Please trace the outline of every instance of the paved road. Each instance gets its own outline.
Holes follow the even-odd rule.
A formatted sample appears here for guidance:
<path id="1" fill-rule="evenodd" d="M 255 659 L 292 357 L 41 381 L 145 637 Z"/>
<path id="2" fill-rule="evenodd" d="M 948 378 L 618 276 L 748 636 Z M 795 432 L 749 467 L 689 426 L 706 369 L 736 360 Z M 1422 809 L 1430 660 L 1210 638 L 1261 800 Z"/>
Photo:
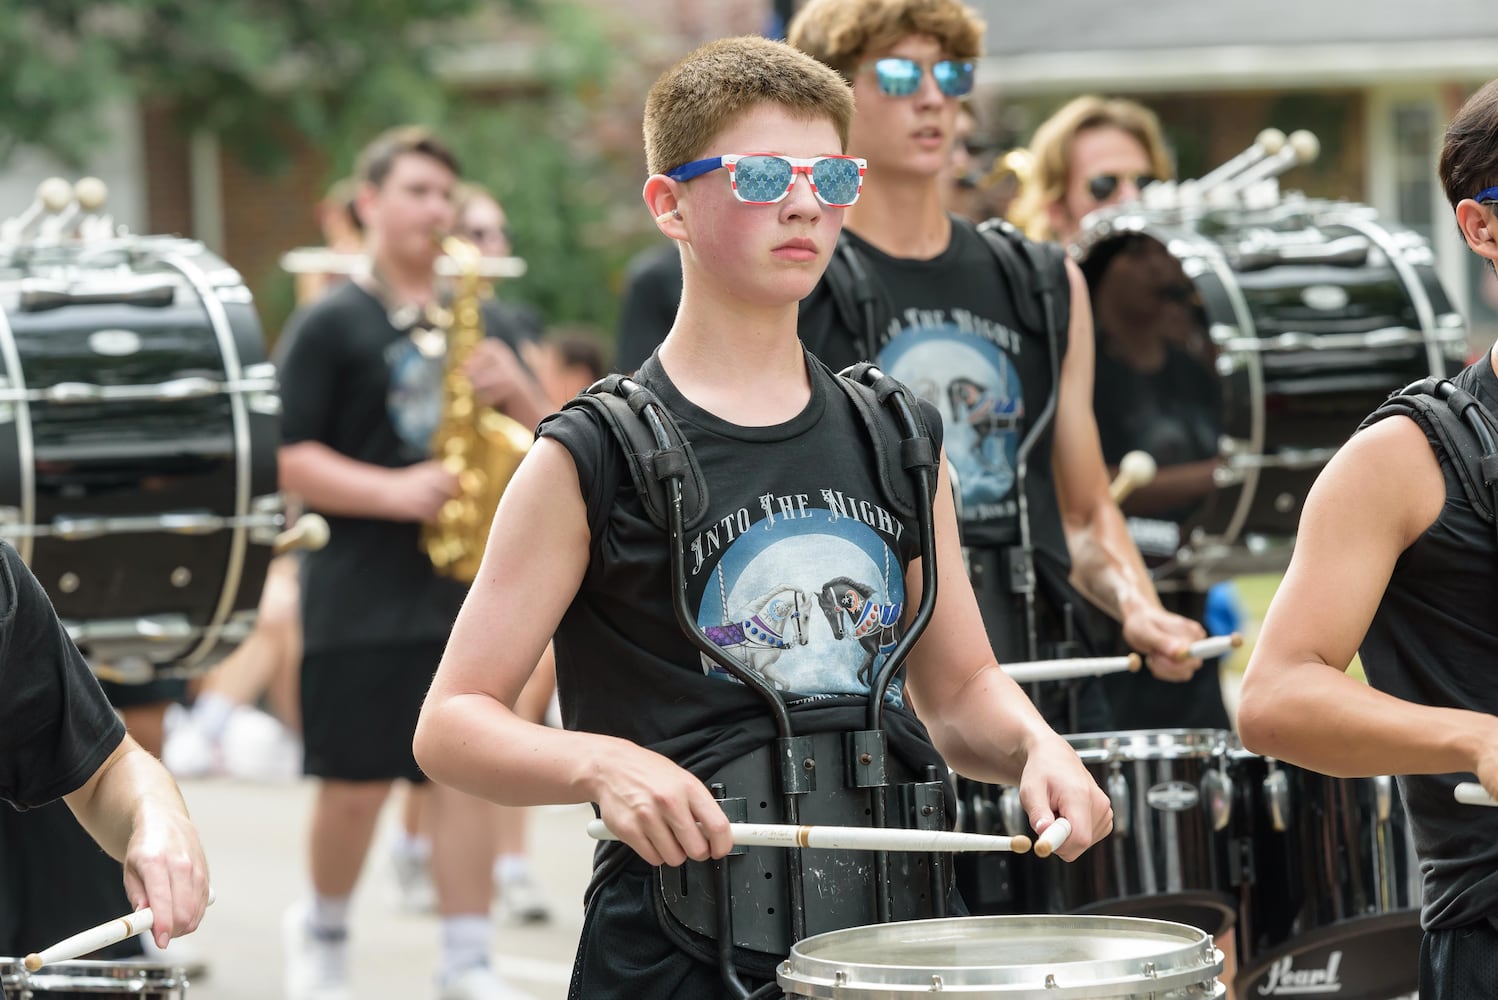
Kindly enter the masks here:
<path id="1" fill-rule="evenodd" d="M 197 933 L 182 941 L 209 963 L 209 973 L 187 991 L 191 1000 L 272 1000 L 280 996 L 282 967 L 279 923 L 286 907 L 304 893 L 306 833 L 313 786 L 306 782 L 266 786 L 216 778 L 182 783 L 189 805 L 207 846 L 218 900 Z M 563 999 L 582 918 L 581 902 L 591 856 L 591 844 L 583 830 L 592 810 L 578 806 L 532 809 L 531 836 L 538 873 L 554 905 L 555 919 L 548 925 L 525 927 L 496 926 L 494 945 L 497 966 L 512 983 L 542 1000 Z M 403 913 L 395 905 L 394 885 L 385 845 L 395 817 L 389 808 L 354 902 L 350 936 L 354 994 L 358 998 L 424 998 L 433 996 L 439 946 L 437 918 Z"/>

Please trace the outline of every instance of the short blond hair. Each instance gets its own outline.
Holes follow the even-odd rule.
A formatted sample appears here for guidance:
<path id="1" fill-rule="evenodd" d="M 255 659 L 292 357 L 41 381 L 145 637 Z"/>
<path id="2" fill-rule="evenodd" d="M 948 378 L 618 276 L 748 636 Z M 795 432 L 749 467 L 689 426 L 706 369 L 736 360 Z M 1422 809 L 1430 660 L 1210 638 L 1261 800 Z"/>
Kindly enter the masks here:
<path id="1" fill-rule="evenodd" d="M 1029 147 L 1033 159 L 1032 174 L 1012 213 L 1013 220 L 1033 239 L 1050 240 L 1056 238 L 1051 231 L 1048 207 L 1064 199 L 1070 182 L 1071 154 L 1077 135 L 1091 129 L 1109 127 L 1120 129 L 1138 141 L 1145 151 L 1155 178 L 1170 179 L 1174 173 L 1157 116 L 1143 105 L 1128 99 L 1085 95 L 1071 100 L 1037 128 Z"/>
<path id="2" fill-rule="evenodd" d="M 714 138 L 750 110 L 767 104 L 781 107 L 797 118 L 828 120 L 836 129 L 842 151 L 846 151 L 854 101 L 848 82 L 822 64 L 786 44 L 755 36 L 720 39 L 697 48 L 661 76 L 653 85 L 647 98 L 643 126 L 647 170 L 658 175 L 698 158 Z"/>
<path id="3" fill-rule="evenodd" d="M 981 54 L 985 24 L 975 11 L 957 0 L 810 0 L 790 23 L 788 35 L 791 44 L 851 79 L 860 60 L 872 53 L 887 50 L 913 34 L 936 37 L 945 53 L 955 59 L 973 59 Z"/>

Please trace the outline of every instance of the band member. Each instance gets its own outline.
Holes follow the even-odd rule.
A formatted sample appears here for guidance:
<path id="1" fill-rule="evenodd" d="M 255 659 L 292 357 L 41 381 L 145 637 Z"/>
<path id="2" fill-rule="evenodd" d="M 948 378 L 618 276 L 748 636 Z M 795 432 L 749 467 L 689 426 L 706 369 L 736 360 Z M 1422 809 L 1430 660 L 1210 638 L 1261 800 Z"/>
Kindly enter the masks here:
<path id="1" fill-rule="evenodd" d="M 55 613 L 43 589 L 9 543 L 0 541 L 0 682 L 6 693 L 0 700 L 0 798 L 23 810 L 61 799 L 105 852 L 124 863 L 124 887 L 129 907 L 154 909 L 152 938 L 159 947 L 197 928 L 208 902 L 208 869 L 204 851 L 177 787 L 159 761 L 129 737 Z M 16 870 L 22 858 L 18 851 L 0 850 L 7 887 L 0 928 L 9 955 L 37 950 L 87 925 L 74 925 L 49 940 L 37 939 L 37 929 L 12 927 L 15 906 L 32 895 L 54 895 L 59 886 L 34 884 L 32 872 Z"/>
<path id="2" fill-rule="evenodd" d="M 287 913 L 287 995 L 296 998 L 348 996 L 347 908 L 392 779 L 425 780 L 409 748 L 419 708 L 466 588 L 436 573 L 419 545 L 419 530 L 457 490 L 456 478 L 428 455 L 441 414 L 441 383 L 446 364 L 445 338 L 433 316 L 437 237 L 452 230 L 457 162 L 447 147 L 424 129 L 402 128 L 381 135 L 364 150 L 357 165 L 359 217 L 366 223 L 370 276 L 341 286 L 292 319 L 281 377 L 284 410 L 281 484 L 330 521 L 330 543 L 304 558 L 302 574 L 304 649 L 301 684 L 306 773 L 319 779 L 310 839 L 313 899 Z M 489 965 L 493 832 L 486 804 L 439 787 L 430 796 L 434 878 L 442 922 L 441 996 L 455 1000 L 496 995 L 502 988 Z M 477 398 L 531 424 L 550 409 L 529 377 L 475 380 Z M 486 362 L 522 372 L 512 345 L 495 338 Z"/>
<path id="3" fill-rule="evenodd" d="M 1498 812 L 1454 804 L 1453 785 L 1474 773 L 1489 793 L 1498 794 L 1498 692 L 1490 679 L 1498 648 L 1492 610 L 1498 606 L 1498 541 L 1495 537 L 1492 494 L 1467 468 L 1486 447 L 1462 437 L 1462 417 L 1452 429 L 1440 410 L 1417 407 L 1366 424 L 1325 466 L 1307 500 L 1289 569 L 1271 604 L 1245 678 L 1239 716 L 1242 741 L 1254 751 L 1337 776 L 1398 775 L 1424 875 L 1420 996 L 1426 1000 L 1492 996 L 1492 957 L 1498 953 Z M 1467 101 L 1448 127 L 1439 163 L 1440 179 L 1468 247 L 1490 262 L 1498 262 L 1498 86 L 1495 80 Z M 1453 380 L 1492 413 L 1498 413 L 1498 353 L 1488 351 Z M 1359 652 L 1371 687 L 1345 674 L 1355 652 Z"/>
<path id="4" fill-rule="evenodd" d="M 849 210 L 843 241 L 872 279 L 874 322 L 850 322 L 836 301 L 831 274 L 803 309 L 801 333 L 809 348 L 834 369 L 872 354 L 883 368 L 939 407 L 946 426 L 946 448 L 961 491 L 963 542 L 970 549 L 980 604 L 1000 662 L 1064 654 L 1081 624 L 1083 603 L 1068 578 L 1089 600 L 1122 623 L 1124 638 L 1161 680 L 1186 681 L 1201 662 L 1174 658 L 1204 632 L 1197 623 L 1164 611 L 1118 508 L 1111 500 L 1092 410 L 1094 345 L 1085 281 L 1072 263 L 1051 265 L 1058 303 L 1055 331 L 1020 321 L 1021 293 L 1002 278 L 994 253 L 971 224 L 946 213 L 942 191 L 959 100 L 970 91 L 984 24 L 959 0 L 811 0 L 792 23 L 789 41 L 851 79 L 856 99 L 850 144 L 870 160 L 868 183 L 858 204 Z M 1113 728 L 1096 679 L 1078 685 L 1043 684 L 1036 697 L 1048 721 L 1078 732 Z M 1018 457 L 1032 446 L 1021 485 Z M 1033 587 L 1033 603 L 1020 591 Z"/>
<path id="5" fill-rule="evenodd" d="M 634 490 L 624 451 L 595 409 L 574 406 L 547 421 L 501 504 L 478 579 L 457 620 L 415 738 L 418 758 L 436 779 L 509 804 L 591 801 L 630 849 L 605 875 L 596 872 L 571 988 L 572 997 L 721 996 L 720 971 L 688 954 L 657 918 L 659 886 L 651 867 L 726 856 L 731 847 L 727 818 L 702 779 L 774 735 L 763 696 L 704 660 L 679 627 L 673 605 L 671 561 L 684 557 L 688 606 L 704 635 L 781 690 L 798 732 L 860 728 L 869 694 L 869 663 L 918 606 L 921 575 L 914 522 L 886 510 L 865 427 L 841 383 L 797 340 L 797 303 L 814 288 L 834 250 L 845 207 L 857 199 L 861 164 L 844 156 L 853 95 L 840 76 L 780 42 L 736 37 L 701 47 L 660 78 L 646 99 L 646 202 L 661 231 L 680 246 L 684 278 L 681 309 L 665 341 L 637 375 L 681 427 L 706 484 L 701 536 L 675 556 Z M 908 678 L 890 689 L 886 718 L 892 756 L 950 764 L 987 780 L 1019 783 L 1029 819 L 1039 831 L 1064 815 L 1077 831 L 1062 852 L 1071 859 L 1112 827 L 1106 796 L 993 660 L 962 566 L 944 460 L 935 484 L 937 598 L 930 623 L 908 659 Z M 526 724 L 510 708 L 553 633 L 566 732 Z M 909 711 L 917 702 L 930 735 Z"/>
<path id="6" fill-rule="evenodd" d="M 1184 270 L 1159 241 L 1141 235 L 1112 241 L 1084 264 L 1095 327 L 1096 356 L 1093 401 L 1103 459 L 1113 474 L 1128 451 L 1149 453 L 1158 470 L 1152 482 L 1136 487 L 1122 507 L 1143 538 L 1162 540 L 1145 554 L 1161 562 L 1178 551 L 1179 524 L 1214 492 L 1223 404 L 1204 308 Z M 1032 173 L 1015 218 L 1031 237 L 1071 245 L 1082 235 L 1081 219 L 1099 209 L 1140 199 L 1141 186 L 1173 177 L 1170 157 L 1155 113 L 1134 101 L 1088 95 L 1072 100 L 1038 127 L 1030 146 Z M 1121 729 L 1227 728 L 1231 725 L 1222 696 L 1219 659 L 1213 659 L 1184 684 L 1167 683 L 1147 674 L 1110 676 L 1101 681 L 1117 725 Z M 1196 621 L 1208 616 L 1208 592 L 1185 578 L 1155 581 L 1164 607 Z M 1213 607 L 1233 607 L 1232 586 L 1224 583 L 1213 597 Z"/>

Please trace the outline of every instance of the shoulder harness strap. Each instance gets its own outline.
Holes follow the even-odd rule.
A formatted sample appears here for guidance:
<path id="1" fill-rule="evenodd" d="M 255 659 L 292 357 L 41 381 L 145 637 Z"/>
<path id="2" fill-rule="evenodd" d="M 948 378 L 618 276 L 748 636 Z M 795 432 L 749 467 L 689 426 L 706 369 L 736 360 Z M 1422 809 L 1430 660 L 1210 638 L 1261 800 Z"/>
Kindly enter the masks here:
<path id="1" fill-rule="evenodd" d="M 992 251 L 1009 286 L 1015 293 L 1015 305 L 1022 323 L 1030 329 L 1041 331 L 1058 347 L 1065 328 L 1056 321 L 1063 315 L 1060 304 L 1069 301 L 1069 296 L 1059 294 L 1065 290 L 1065 253 L 1058 245 L 1037 243 L 1025 237 L 1016 226 L 1003 219 L 991 219 L 979 225 L 978 230 Z"/>
<path id="2" fill-rule="evenodd" d="M 626 458 L 633 484 L 652 523 L 663 532 L 667 530 L 668 501 L 664 481 L 673 476 L 680 476 L 683 502 L 683 528 L 689 530 L 695 528 L 705 514 L 708 496 L 706 483 L 692 450 L 669 412 L 649 389 L 627 376 L 616 374 L 603 378 L 563 407 L 587 406 L 603 417 Z M 671 441 L 670 447 L 662 449 L 642 415 L 643 408 L 654 403 Z"/>
<path id="3" fill-rule="evenodd" d="M 1473 394 L 1453 380 L 1430 377 L 1411 384 L 1393 395 L 1359 425 L 1359 431 L 1391 415 L 1406 415 L 1432 430 L 1450 458 L 1469 501 L 1485 521 L 1498 525 L 1498 420 Z"/>
<path id="4" fill-rule="evenodd" d="M 916 517 L 917 497 L 912 477 L 919 473 L 927 477 L 933 492 L 938 462 L 935 445 L 918 399 L 904 384 L 885 374 L 870 362 L 862 362 L 840 372 L 837 381 L 852 402 L 873 444 L 881 489 L 891 506 L 903 517 Z M 904 428 L 898 414 L 902 411 L 911 414 L 914 426 Z M 897 409 L 892 400 L 898 395 L 907 405 Z M 905 475 L 894 474 L 897 469 L 904 470 Z"/>

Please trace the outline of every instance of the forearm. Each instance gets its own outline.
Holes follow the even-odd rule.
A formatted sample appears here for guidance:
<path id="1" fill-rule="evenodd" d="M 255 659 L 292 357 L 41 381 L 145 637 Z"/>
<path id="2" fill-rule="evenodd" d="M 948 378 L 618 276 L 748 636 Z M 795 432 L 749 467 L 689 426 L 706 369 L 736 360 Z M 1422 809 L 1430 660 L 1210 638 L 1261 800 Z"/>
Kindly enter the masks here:
<path id="1" fill-rule="evenodd" d="M 1098 502 L 1086 520 L 1066 524 L 1066 537 L 1073 565 L 1070 580 L 1086 598 L 1120 622 L 1135 609 L 1146 607 L 1159 608 L 1161 603 L 1119 508 L 1110 502 Z"/>
<path id="2" fill-rule="evenodd" d="M 1282 666 L 1252 664 L 1242 687 L 1238 722 L 1243 743 L 1253 751 L 1340 778 L 1390 774 L 1424 774 L 1475 771 L 1481 748 L 1498 737 L 1498 719 L 1470 711 L 1416 705 L 1387 695 L 1321 661 L 1304 661 Z"/>
<path id="3" fill-rule="evenodd" d="M 424 772 L 435 781 L 502 805 L 517 806 L 598 801 L 601 764 L 624 741 L 601 735 L 558 730 L 524 720 L 488 695 L 474 692 L 429 701 L 423 709 L 414 740 L 415 755 Z"/>
<path id="4" fill-rule="evenodd" d="M 557 409 L 545 395 L 540 386 L 530 379 L 524 379 L 499 407 L 500 411 L 529 429 L 533 429 L 546 417 Z"/>
<path id="5" fill-rule="evenodd" d="M 1160 468 L 1151 482 L 1132 491 L 1123 505 L 1131 516 L 1149 517 L 1166 514 L 1203 500 L 1215 490 L 1213 474 L 1219 463 L 1215 458 Z"/>
<path id="6" fill-rule="evenodd" d="M 305 441 L 282 447 L 278 457 L 281 488 L 297 493 L 307 507 L 323 513 L 344 516 L 388 520 L 400 519 L 389 503 L 394 491 L 388 488 L 393 470 L 348 457 L 319 442 Z"/>
<path id="7" fill-rule="evenodd" d="M 123 860 L 132 836 L 138 831 L 152 824 L 188 821 L 187 808 L 175 783 L 160 762 L 127 737 L 82 789 L 65 798 L 80 823 L 108 854 L 117 860 Z"/>
<path id="8" fill-rule="evenodd" d="M 939 706 L 928 706 L 920 700 L 922 716 L 937 748 L 948 765 L 962 775 L 987 783 L 1017 785 L 1025 765 L 1036 746 L 1056 737 L 1022 689 L 994 663 L 979 670 Z"/>

